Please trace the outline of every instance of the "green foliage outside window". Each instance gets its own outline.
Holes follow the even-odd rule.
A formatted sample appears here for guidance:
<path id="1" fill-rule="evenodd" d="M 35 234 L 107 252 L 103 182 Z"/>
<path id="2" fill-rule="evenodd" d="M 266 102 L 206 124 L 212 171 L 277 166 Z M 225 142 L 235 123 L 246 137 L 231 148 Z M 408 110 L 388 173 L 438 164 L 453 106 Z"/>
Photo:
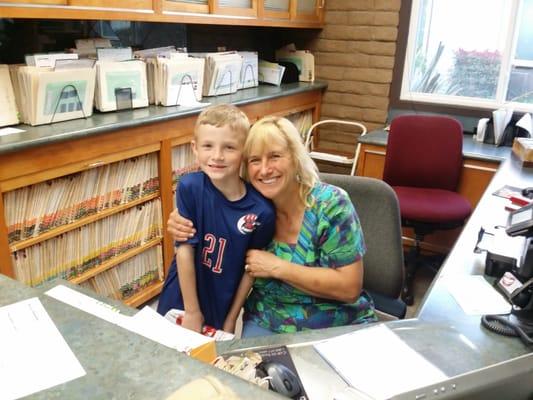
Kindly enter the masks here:
<path id="1" fill-rule="evenodd" d="M 501 61 L 501 54 L 497 51 L 468 51 L 463 49 L 459 49 L 454 52 L 454 65 L 450 72 L 450 81 L 458 88 L 455 95 L 462 96 L 485 98 L 495 98 Z"/>

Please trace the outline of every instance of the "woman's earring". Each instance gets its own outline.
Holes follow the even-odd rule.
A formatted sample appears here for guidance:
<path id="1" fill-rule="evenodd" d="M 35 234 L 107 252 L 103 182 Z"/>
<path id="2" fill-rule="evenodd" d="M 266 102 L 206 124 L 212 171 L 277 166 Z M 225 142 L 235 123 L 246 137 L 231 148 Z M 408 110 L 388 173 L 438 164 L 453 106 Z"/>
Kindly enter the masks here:
<path id="1" fill-rule="evenodd" d="M 299 174 L 296 174 L 295 178 L 298 183 L 301 183 L 301 178 Z"/>

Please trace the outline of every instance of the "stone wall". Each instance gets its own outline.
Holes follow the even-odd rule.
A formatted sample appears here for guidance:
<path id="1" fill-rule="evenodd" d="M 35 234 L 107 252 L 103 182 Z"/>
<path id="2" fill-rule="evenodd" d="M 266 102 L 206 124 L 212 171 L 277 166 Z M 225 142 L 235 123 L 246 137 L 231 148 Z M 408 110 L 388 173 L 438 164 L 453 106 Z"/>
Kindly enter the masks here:
<path id="1" fill-rule="evenodd" d="M 329 86 L 322 103 L 321 119 L 329 119 L 356 120 L 364 123 L 369 131 L 385 126 L 389 104 L 389 96 L 394 64 L 401 0 L 326 0 L 325 28 L 307 44 L 315 55 L 316 71 L 316 79 L 327 81 Z M 344 129 L 340 131 L 321 131 L 320 146 L 343 151 L 352 148 L 358 134 Z"/>

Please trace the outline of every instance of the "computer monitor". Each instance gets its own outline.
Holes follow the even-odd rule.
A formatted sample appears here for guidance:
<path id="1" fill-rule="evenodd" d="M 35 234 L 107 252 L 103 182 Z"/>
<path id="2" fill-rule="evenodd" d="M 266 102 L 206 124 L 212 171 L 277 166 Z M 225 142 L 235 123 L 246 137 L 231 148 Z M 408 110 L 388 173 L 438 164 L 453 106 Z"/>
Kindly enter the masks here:
<path id="1" fill-rule="evenodd" d="M 533 400 L 533 352 L 530 353 L 495 364 L 452 377 L 444 381 L 392 397 L 395 400 L 429 400 L 433 399 L 444 400 L 460 399 L 477 400 L 499 400 L 503 399 L 524 400 Z"/>

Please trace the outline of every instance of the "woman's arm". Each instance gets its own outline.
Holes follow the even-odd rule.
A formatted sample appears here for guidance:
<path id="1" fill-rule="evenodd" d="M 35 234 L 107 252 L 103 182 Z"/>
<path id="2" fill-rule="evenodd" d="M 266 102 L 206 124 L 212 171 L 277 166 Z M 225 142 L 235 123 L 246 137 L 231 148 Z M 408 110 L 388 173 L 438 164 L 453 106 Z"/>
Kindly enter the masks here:
<path id="1" fill-rule="evenodd" d="M 363 276 L 363 262 L 360 260 L 342 267 L 334 268 L 309 267 L 296 264 L 283 260 L 268 252 L 259 250 L 248 250 L 246 260 L 246 270 L 253 278 L 272 278 L 280 280 L 308 294 L 315 296 L 339 301 L 347 303 L 351 303 L 357 300 L 362 290 Z"/>
<path id="2" fill-rule="evenodd" d="M 177 209 L 174 209 L 170 215 L 167 221 L 167 232 L 172 236 L 175 241 L 179 242 L 183 242 L 193 237 L 196 232 L 194 228 L 193 223 L 189 220 L 185 218 L 180 215 Z"/>

